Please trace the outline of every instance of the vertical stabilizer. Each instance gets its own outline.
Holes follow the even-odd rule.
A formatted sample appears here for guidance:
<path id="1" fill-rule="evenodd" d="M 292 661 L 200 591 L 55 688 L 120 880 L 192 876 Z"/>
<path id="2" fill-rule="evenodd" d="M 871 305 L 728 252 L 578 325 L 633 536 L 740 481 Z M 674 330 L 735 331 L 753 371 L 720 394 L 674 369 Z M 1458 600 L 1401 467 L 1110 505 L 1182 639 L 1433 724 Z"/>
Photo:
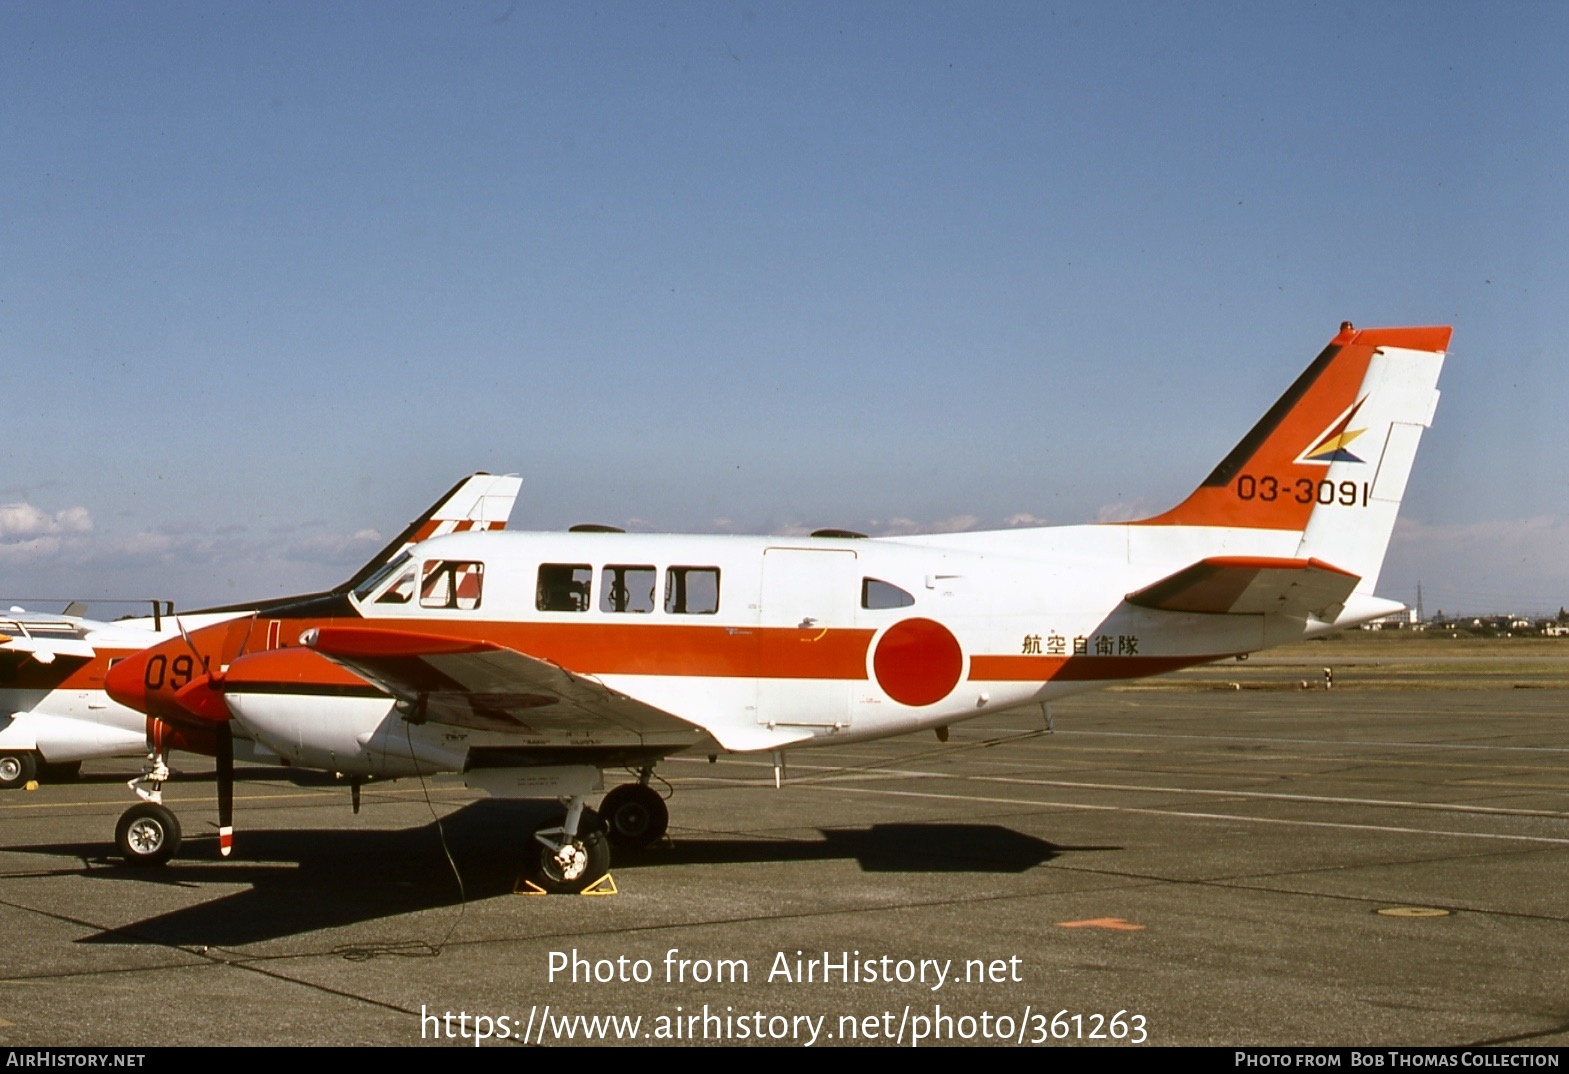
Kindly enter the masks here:
<path id="1" fill-rule="evenodd" d="M 1417 327 L 1356 330 L 1349 323 L 1190 497 L 1167 513 L 1133 524 L 1299 532 L 1298 558 L 1318 560 L 1361 578 L 1355 592 L 1368 596 L 1375 586 L 1423 430 L 1431 424 L 1438 397 L 1437 380 L 1452 332 L 1450 327 Z"/>
<path id="2" fill-rule="evenodd" d="M 352 590 L 403 551 L 415 544 L 433 537 L 455 532 L 504 529 L 521 487 L 521 478 L 516 475 L 496 475 L 477 473 L 459 482 L 425 512 L 417 518 L 350 579 L 338 587 L 339 592 Z"/>
<path id="3" fill-rule="evenodd" d="M 477 473 L 461 480 L 384 547 L 350 578 L 328 593 L 348 594 L 414 544 L 437 535 L 468 530 L 497 530 L 505 528 L 521 486 L 521 478 L 516 475 L 495 475 Z M 186 614 L 264 611 L 326 595 L 314 593 L 266 600 L 259 603 L 229 605 L 197 609 Z"/>

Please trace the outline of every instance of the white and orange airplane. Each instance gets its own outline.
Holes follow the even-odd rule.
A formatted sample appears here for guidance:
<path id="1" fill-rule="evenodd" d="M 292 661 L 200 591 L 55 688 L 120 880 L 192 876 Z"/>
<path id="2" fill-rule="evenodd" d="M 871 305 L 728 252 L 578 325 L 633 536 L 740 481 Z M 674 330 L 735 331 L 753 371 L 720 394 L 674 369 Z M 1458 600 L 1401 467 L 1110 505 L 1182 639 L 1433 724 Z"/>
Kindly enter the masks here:
<path id="1" fill-rule="evenodd" d="M 350 590 L 188 633 L 118 663 L 107 679 L 112 696 L 174 726 L 225 726 L 231 721 L 294 764 L 383 777 L 449 771 L 490 795 L 561 800 L 566 812 L 533 832 L 528 866 L 544 891 L 582 891 L 608 874 L 611 845 L 645 845 L 664 834 L 668 809 L 648 781 L 655 763 L 676 752 L 773 752 L 776 771 L 786 750 L 897 735 L 1047 702 L 1070 693 L 1221 659 L 1368 621 L 1402 607 L 1373 593 L 1421 435 L 1433 418 L 1450 327 L 1354 329 L 1349 323 L 1189 498 L 1163 515 L 1128 523 L 873 539 L 837 530 L 801 537 L 641 535 L 585 526 L 567 533 L 458 534 L 423 542 Z M 119 848 L 129 861 L 162 862 L 172 853 L 179 823 L 163 806 L 142 803 L 121 818 Z M 589 808 L 608 767 L 642 773 Z"/>
<path id="2" fill-rule="evenodd" d="M 153 601 L 153 616 L 104 622 L 82 617 L 84 606 L 74 603 L 57 616 L 14 608 L 0 615 L 0 789 L 18 789 L 39 776 L 70 777 L 85 760 L 162 754 L 164 745 L 213 756 L 218 745 L 211 725 L 166 726 L 112 700 L 104 689 L 105 676 L 113 662 L 186 631 L 309 598 L 291 597 L 183 613 L 176 622 L 170 607 Z M 499 476 L 479 473 L 458 482 L 338 589 L 351 590 L 417 542 L 447 533 L 504 528 L 522 482 L 516 475 Z M 242 736 L 233 745 L 241 759 L 276 764 L 279 758 Z M 148 773 L 169 777 L 160 757 L 149 758 Z"/>

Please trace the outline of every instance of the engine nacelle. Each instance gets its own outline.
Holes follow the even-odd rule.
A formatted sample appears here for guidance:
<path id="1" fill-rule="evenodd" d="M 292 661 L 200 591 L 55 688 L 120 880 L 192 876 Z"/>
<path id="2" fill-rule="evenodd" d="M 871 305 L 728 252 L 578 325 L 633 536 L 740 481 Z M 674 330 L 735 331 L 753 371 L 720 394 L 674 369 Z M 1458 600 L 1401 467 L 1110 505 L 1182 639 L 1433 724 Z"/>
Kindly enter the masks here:
<path id="1" fill-rule="evenodd" d="M 302 696 L 230 691 L 226 693 L 229 709 L 245 731 L 288 762 L 301 766 L 363 776 L 394 777 L 462 770 L 467 757 L 467 736 L 459 729 L 408 725 L 386 697 Z"/>

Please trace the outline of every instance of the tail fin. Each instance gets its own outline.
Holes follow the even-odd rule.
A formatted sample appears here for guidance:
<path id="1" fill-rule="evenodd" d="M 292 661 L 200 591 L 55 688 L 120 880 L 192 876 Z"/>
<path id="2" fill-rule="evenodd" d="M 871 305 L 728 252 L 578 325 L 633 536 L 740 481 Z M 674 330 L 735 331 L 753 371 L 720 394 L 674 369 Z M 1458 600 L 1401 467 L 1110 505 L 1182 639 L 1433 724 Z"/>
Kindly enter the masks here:
<path id="1" fill-rule="evenodd" d="M 453 532 L 504 529 L 521 487 L 521 478 L 516 475 L 495 475 L 476 473 L 458 483 L 406 528 L 351 578 L 336 588 L 334 592 L 350 592 L 409 546 L 429 538 Z"/>
<path id="2" fill-rule="evenodd" d="M 1317 559 L 1362 577 L 1357 592 L 1372 593 L 1422 432 L 1431 422 L 1438 396 L 1436 384 L 1452 331 L 1450 327 L 1355 329 L 1349 323 L 1188 499 L 1164 514 L 1135 524 L 1300 531 L 1300 557 Z"/>
<path id="3" fill-rule="evenodd" d="M 264 611 L 332 594 L 347 594 L 411 545 L 436 535 L 465 530 L 497 530 L 505 528 L 521 486 L 521 478 L 516 475 L 495 475 L 476 473 L 457 483 L 345 582 L 327 592 L 271 599 L 258 603 L 232 605 L 199 609 L 187 614 Z"/>

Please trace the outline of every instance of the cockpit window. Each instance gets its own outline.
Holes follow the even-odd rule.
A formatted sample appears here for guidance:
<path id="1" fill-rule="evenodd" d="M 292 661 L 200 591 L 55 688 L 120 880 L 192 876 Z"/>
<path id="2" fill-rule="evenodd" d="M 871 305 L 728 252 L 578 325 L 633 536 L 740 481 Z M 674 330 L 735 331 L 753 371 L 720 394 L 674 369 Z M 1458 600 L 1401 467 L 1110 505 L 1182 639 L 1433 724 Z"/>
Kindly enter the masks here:
<path id="1" fill-rule="evenodd" d="M 471 610 L 480 607 L 484 567 L 482 562 L 437 560 L 425 562 L 420 588 L 420 606 L 427 608 L 442 608 L 462 610 Z"/>
<path id="2" fill-rule="evenodd" d="M 657 584 L 657 569 L 652 566 L 637 566 L 607 565 L 602 569 L 599 608 L 600 612 L 642 614 L 651 613 L 655 607 Z"/>
<path id="3" fill-rule="evenodd" d="M 569 612 L 583 612 L 589 610 L 591 598 L 592 570 L 588 564 L 541 564 L 539 569 L 536 596 L 536 605 L 539 611 Z"/>
<path id="4" fill-rule="evenodd" d="M 401 576 L 377 598 L 376 603 L 384 605 L 398 605 L 407 604 L 413 596 L 415 586 L 416 568 L 411 564 L 406 566 Z"/>
<path id="5" fill-rule="evenodd" d="M 907 607 L 915 603 L 914 596 L 901 588 L 876 578 L 866 577 L 862 580 L 861 595 L 861 608 L 871 610 L 877 610 Z"/>
<path id="6" fill-rule="evenodd" d="M 405 551 L 385 564 L 354 590 L 354 595 L 358 600 L 363 601 L 381 585 L 389 576 L 402 567 L 409 561 L 410 555 L 409 551 Z M 403 600 L 408 600 L 406 594 Z M 384 597 L 381 602 L 387 602 Z"/>

